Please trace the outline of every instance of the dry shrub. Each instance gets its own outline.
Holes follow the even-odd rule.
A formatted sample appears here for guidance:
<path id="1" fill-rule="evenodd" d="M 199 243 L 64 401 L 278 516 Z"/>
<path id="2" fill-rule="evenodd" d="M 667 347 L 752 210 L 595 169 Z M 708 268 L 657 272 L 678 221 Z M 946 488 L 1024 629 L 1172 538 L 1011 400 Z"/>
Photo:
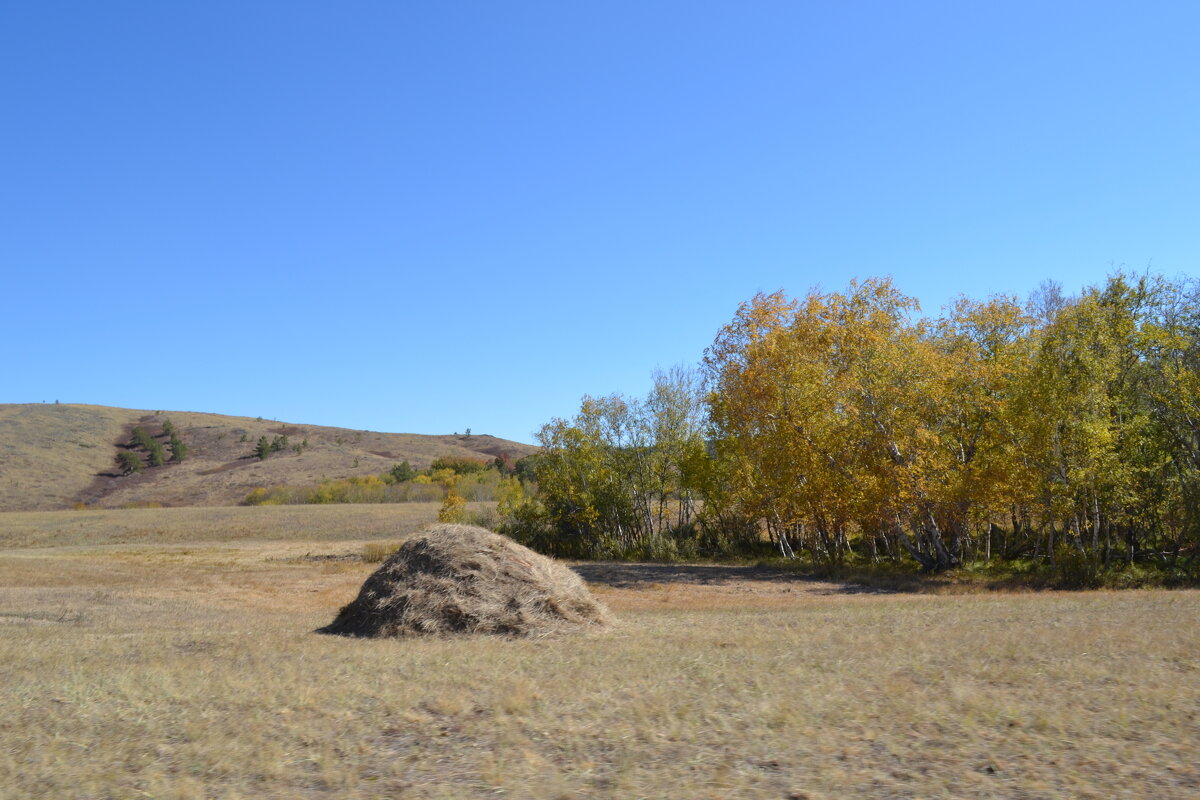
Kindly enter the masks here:
<path id="1" fill-rule="evenodd" d="M 608 621 L 608 610 L 592 597 L 582 580 L 567 567 L 486 529 L 460 524 L 438 524 L 410 539 L 366 580 L 357 598 L 340 611 L 335 621 L 320 632 L 352 636 L 397 637 L 432 634 L 485 633 L 519 636 L 545 635 L 581 625 L 605 625 Z"/>
<path id="2" fill-rule="evenodd" d="M 364 562 L 371 563 L 378 563 L 382 562 L 397 551 L 400 545 L 393 542 L 370 542 L 364 545 L 362 556 Z"/>

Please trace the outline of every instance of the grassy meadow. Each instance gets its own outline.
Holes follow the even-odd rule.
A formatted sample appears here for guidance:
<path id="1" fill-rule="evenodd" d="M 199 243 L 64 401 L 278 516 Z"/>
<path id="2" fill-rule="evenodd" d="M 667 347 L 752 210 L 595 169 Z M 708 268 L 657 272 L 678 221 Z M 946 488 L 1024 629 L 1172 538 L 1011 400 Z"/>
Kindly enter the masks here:
<path id="1" fill-rule="evenodd" d="M 756 568 L 585 564 L 578 568 L 619 622 L 609 631 L 541 640 L 471 639 L 367 641 L 315 635 L 356 592 L 381 552 L 436 516 L 436 503 L 385 507 L 317 506 L 0 514 L 0 798 L 443 798 L 488 797 L 553 798 L 1191 798 L 1200 794 L 1199 592 L 1189 591 L 933 594 L 877 593 Z"/>

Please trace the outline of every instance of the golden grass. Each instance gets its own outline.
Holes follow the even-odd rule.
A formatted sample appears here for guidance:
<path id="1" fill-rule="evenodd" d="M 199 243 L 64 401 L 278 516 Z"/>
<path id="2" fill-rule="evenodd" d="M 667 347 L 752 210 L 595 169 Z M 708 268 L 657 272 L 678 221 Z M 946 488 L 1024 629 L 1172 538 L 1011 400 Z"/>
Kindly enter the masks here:
<path id="1" fill-rule="evenodd" d="M 40 404 L 0 404 L 0 509 L 69 507 L 92 481 L 96 473 L 111 470 L 115 455 L 114 444 L 140 412 L 95 406 Z"/>
<path id="2" fill-rule="evenodd" d="M 97 511 L 0 512 L 0 549 L 110 544 L 204 542 L 255 540 L 293 540 L 324 541 L 401 538 L 436 520 L 440 502 L 399 504 L 117 509 Z M 495 503 L 468 503 L 468 512 L 485 515 L 495 509 Z"/>
<path id="3" fill-rule="evenodd" d="M 708 570 L 697 587 L 685 569 L 629 581 L 629 570 L 590 569 L 594 590 L 617 614 L 613 631 L 532 641 L 488 638 L 376 641 L 315 635 L 375 567 L 361 559 L 380 522 L 287 517 L 288 508 L 232 509 L 281 517 L 238 517 L 213 526 L 231 535 L 224 542 L 185 542 L 200 520 L 163 511 L 121 512 L 111 520 L 151 515 L 169 546 L 126 526 L 123 535 L 90 528 L 102 543 L 0 553 L 0 798 L 458 798 L 502 796 L 540 798 L 926 798 L 1194 798 L 1200 791 L 1199 593 L 1195 591 L 945 596 L 842 594 L 840 586 Z M 308 541 L 266 541 L 265 518 L 313 534 Z M 344 534 L 358 524 L 371 530 L 359 539 Z"/>

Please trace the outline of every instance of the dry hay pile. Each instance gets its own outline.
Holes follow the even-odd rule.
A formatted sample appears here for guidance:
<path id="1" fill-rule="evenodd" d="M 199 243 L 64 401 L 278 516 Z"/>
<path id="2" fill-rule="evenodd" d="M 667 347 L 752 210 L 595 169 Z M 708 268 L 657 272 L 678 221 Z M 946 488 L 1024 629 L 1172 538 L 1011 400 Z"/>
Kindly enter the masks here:
<path id="1" fill-rule="evenodd" d="M 490 633 L 517 636 L 537 636 L 584 624 L 602 625 L 608 622 L 608 610 L 593 598 L 581 579 L 567 567 L 483 528 L 454 524 L 439 524 L 431 527 L 408 541 L 366 580 L 356 600 L 341 609 L 335 621 L 320 632 L 354 636 L 404 636 L 457 633 Z"/>

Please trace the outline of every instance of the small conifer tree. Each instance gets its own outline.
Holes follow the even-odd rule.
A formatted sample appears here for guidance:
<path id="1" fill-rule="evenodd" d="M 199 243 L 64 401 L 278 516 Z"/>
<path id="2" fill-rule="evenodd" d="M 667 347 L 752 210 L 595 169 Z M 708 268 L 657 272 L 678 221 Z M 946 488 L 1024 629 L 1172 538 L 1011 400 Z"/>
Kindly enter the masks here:
<path id="1" fill-rule="evenodd" d="M 152 439 L 148 448 L 149 454 L 149 462 L 150 466 L 162 466 L 165 462 L 165 454 L 161 443 L 156 440 Z"/>
<path id="2" fill-rule="evenodd" d="M 128 450 L 121 450 L 116 457 L 116 465 L 123 475 L 128 475 L 132 473 L 141 471 L 143 465 L 140 457 L 132 451 Z"/>

